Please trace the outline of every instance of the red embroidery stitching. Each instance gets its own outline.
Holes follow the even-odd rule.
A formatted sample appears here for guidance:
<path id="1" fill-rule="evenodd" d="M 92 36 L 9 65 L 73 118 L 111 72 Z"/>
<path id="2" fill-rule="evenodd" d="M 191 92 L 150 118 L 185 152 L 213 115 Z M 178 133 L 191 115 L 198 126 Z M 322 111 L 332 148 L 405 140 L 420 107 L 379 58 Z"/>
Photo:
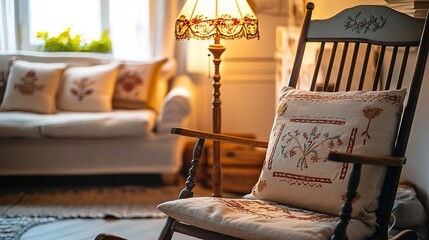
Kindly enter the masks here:
<path id="1" fill-rule="evenodd" d="M 291 118 L 290 120 L 291 122 L 304 123 L 308 123 L 325 124 L 342 125 L 346 124 L 345 123 L 345 121 L 341 120 L 329 120 L 319 119 L 301 118 Z"/>
<path id="2" fill-rule="evenodd" d="M 313 212 L 306 210 L 283 205 L 279 208 L 277 203 L 272 202 L 255 200 L 236 199 L 212 198 L 221 203 L 225 204 L 231 209 L 235 211 L 242 212 L 252 215 L 267 219 L 290 219 L 307 221 L 324 222 L 337 222 L 339 219 L 339 217 L 331 215 L 324 214 Z"/>
<path id="3" fill-rule="evenodd" d="M 368 107 L 364 109 L 363 110 L 364 116 L 368 119 L 368 123 L 366 129 L 361 135 L 364 136 L 363 145 L 367 144 L 366 143 L 366 138 L 371 139 L 370 135 L 369 134 L 369 129 L 372 119 L 373 119 L 380 115 L 380 114 L 383 110 L 383 109 L 375 107 Z"/>
<path id="4" fill-rule="evenodd" d="M 277 136 L 277 137 L 271 151 L 268 163 L 268 170 L 271 170 L 272 168 L 272 166 L 274 155 L 276 151 L 277 146 L 279 142 L 280 138 L 285 126 L 285 124 L 282 124 Z"/>
<path id="5" fill-rule="evenodd" d="M 28 71 L 25 76 L 20 79 L 22 83 L 15 83 L 14 85 L 14 89 L 18 89 L 19 92 L 24 95 L 28 95 L 32 96 L 35 91 L 41 91 L 44 87 L 44 85 L 38 85 L 37 86 L 36 81 L 38 81 L 38 78 L 35 71 L 31 70 L 32 71 Z"/>
<path id="6" fill-rule="evenodd" d="M 261 180 L 258 181 L 257 188 L 260 193 L 267 185 L 266 180 L 259 179 Z"/>
<path id="7" fill-rule="evenodd" d="M 286 178 L 291 179 L 308 182 L 317 182 L 321 183 L 332 184 L 332 183 L 331 179 L 327 178 L 314 177 L 296 174 L 280 172 L 273 172 L 273 177 Z"/>
<path id="8" fill-rule="evenodd" d="M 352 128 L 351 134 L 350 135 L 348 144 L 347 148 L 346 153 L 351 154 L 353 150 L 354 144 L 355 146 L 355 141 L 358 128 Z M 343 163 L 342 166 L 340 177 L 339 179 L 342 180 L 344 180 L 346 176 L 348 169 L 348 163 Z"/>
<path id="9" fill-rule="evenodd" d="M 279 106 L 278 108 L 277 115 L 279 116 L 283 116 L 287 109 L 287 103 L 283 101 L 282 101 Z"/>
<path id="10" fill-rule="evenodd" d="M 142 84 L 145 82 L 144 81 L 140 76 L 140 74 L 136 71 L 126 71 L 126 72 L 120 75 L 117 82 L 120 87 L 126 92 L 128 93 L 133 91 L 137 86 Z"/>
<path id="11" fill-rule="evenodd" d="M 93 81 L 89 81 L 88 78 L 81 78 L 83 79 L 73 81 L 73 84 L 77 87 L 75 88 L 71 87 L 70 91 L 73 96 L 77 97 L 79 101 L 81 101 L 86 97 L 94 92 L 94 90 L 93 89 L 89 89 L 90 86 L 94 84 L 94 82 Z"/>
<path id="12" fill-rule="evenodd" d="M 320 148 L 326 143 L 328 144 L 328 148 L 331 149 L 336 145 L 342 145 L 342 141 L 340 136 L 329 137 L 329 133 L 322 134 L 317 132 L 319 128 L 314 127 L 309 134 L 305 133 L 306 132 L 302 133 L 302 138 L 304 138 L 304 142 L 300 141 L 298 138 L 301 134 L 298 130 L 288 132 L 283 138 L 289 137 L 285 140 L 285 145 L 282 146 L 282 153 L 284 158 L 291 157 L 298 155 L 299 157 L 296 167 L 303 169 L 308 167 L 307 161 L 309 157 L 313 163 L 315 163 L 322 159 L 319 155 L 318 150 Z M 295 145 L 291 148 L 286 148 L 292 145 L 291 142 L 294 141 Z M 322 141 L 319 140 L 320 137 L 323 137 Z M 327 160 L 325 156 L 324 162 Z"/>
<path id="13" fill-rule="evenodd" d="M 384 100 L 392 104 L 397 106 L 401 103 L 402 97 L 388 92 L 381 93 L 368 93 L 364 95 L 321 95 L 317 93 L 298 93 L 287 95 L 285 98 L 288 100 L 292 100 L 301 101 L 303 100 L 316 102 L 327 101 L 331 102 L 354 101 L 361 101 L 365 102 L 378 100 L 379 101 Z"/>

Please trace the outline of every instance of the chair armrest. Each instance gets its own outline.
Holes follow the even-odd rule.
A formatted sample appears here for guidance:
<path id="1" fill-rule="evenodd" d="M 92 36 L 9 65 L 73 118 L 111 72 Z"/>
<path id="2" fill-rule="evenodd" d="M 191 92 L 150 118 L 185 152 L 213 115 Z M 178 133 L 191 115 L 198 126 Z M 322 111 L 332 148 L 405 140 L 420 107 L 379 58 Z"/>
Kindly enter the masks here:
<path id="1" fill-rule="evenodd" d="M 355 163 L 364 164 L 377 165 L 388 166 L 399 167 L 405 165 L 406 161 L 406 157 L 388 156 L 375 155 L 353 154 L 349 154 L 341 152 L 330 152 L 328 156 L 328 160 L 332 161 L 341 162 Z"/>
<path id="2" fill-rule="evenodd" d="M 221 134 L 218 134 L 207 132 L 195 130 L 183 128 L 172 128 L 170 133 L 174 134 L 190 137 L 210 140 L 224 142 L 228 142 L 255 147 L 266 148 L 268 147 L 268 142 L 251 139 Z"/>
<path id="3" fill-rule="evenodd" d="M 184 75 L 180 75 L 174 79 L 172 88 L 163 100 L 159 113 L 157 117 L 156 131 L 159 133 L 169 133 L 172 127 L 183 126 L 182 124 L 186 117 L 190 115 L 192 110 L 193 104 L 193 97 L 194 87 L 192 81 L 188 76 Z"/>

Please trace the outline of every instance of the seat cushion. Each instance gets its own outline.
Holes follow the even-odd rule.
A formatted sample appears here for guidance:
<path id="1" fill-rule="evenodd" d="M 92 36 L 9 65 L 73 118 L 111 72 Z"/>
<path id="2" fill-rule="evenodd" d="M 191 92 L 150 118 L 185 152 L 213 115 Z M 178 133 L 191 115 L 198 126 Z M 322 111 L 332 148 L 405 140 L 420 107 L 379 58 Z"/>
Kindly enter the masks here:
<path id="1" fill-rule="evenodd" d="M 109 137 L 144 136 L 150 135 L 153 131 L 156 120 L 156 113 L 152 110 L 117 110 L 110 112 L 101 112 L 97 113 L 81 112 L 60 112 L 56 114 L 47 115 L 24 112 L 0 112 L 0 137 L 41 137 L 45 136 L 54 137 L 67 137 L 86 138 Z"/>
<path id="2" fill-rule="evenodd" d="M 154 127 L 156 119 L 156 113 L 151 110 L 117 110 L 110 112 L 100 112 L 96 113 L 78 112 L 61 112 L 44 121 L 41 127 L 41 134 L 45 136 L 56 137 L 83 137 L 87 138 L 100 137 L 142 136 L 146 136 L 150 134 Z"/>
<path id="3" fill-rule="evenodd" d="M 54 115 L 37 114 L 28 112 L 14 111 L 8 112 L 0 112 L 0 137 L 41 137 L 40 127 L 45 120 Z"/>
<path id="4" fill-rule="evenodd" d="M 328 161 L 327 157 L 330 151 L 349 153 L 381 155 L 392 155 L 399 121 L 402 111 L 402 105 L 406 94 L 406 90 L 374 91 L 365 92 L 361 91 L 341 92 L 332 93 L 328 92 L 310 92 L 288 88 L 284 90 L 281 95 L 277 114 L 270 137 L 269 144 L 263 168 L 258 182 L 252 190 L 252 194 L 256 199 L 267 200 L 329 214 L 337 215 L 340 211 L 345 198 L 345 193 L 351 169 L 350 164 Z M 378 207 L 378 197 L 384 182 L 385 168 L 380 166 L 363 165 L 359 186 L 357 190 L 358 196 L 354 199 L 352 217 L 364 220 L 369 224 L 375 224 L 376 219 L 375 212 Z"/>
<path id="5" fill-rule="evenodd" d="M 305 210 L 277 204 L 269 201 L 242 199 L 214 198 L 215 197 L 197 197 L 166 202 L 159 205 L 158 209 L 175 219 L 185 223 L 190 224 L 208 230 L 221 233 L 239 238 L 260 240 L 261 239 L 289 239 L 324 240 L 329 239 L 339 218 L 335 216 L 313 212 Z M 363 239 L 371 235 L 374 231 L 374 227 L 371 227 L 358 220 L 351 220 L 347 232 L 349 239 Z"/>

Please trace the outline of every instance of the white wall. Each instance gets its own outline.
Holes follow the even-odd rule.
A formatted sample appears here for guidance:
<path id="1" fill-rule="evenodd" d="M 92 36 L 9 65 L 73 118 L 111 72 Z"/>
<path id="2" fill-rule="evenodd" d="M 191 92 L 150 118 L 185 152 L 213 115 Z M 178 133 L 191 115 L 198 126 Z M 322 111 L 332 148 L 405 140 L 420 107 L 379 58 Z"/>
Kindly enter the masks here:
<path id="1" fill-rule="evenodd" d="M 319 19 L 322 18 L 328 18 L 334 15 L 340 11 L 346 8 L 348 8 L 357 5 L 366 5 L 364 4 L 373 5 L 385 5 L 387 1 L 381 0 L 306 0 L 306 2 L 312 2 L 315 4 L 315 8 L 313 12 L 313 18 Z"/>
<path id="2" fill-rule="evenodd" d="M 427 105 L 429 102 L 429 63 L 427 63 L 426 70 L 417 108 L 406 153 L 407 163 L 403 170 L 402 175 L 403 179 L 413 184 L 417 191 L 420 200 L 426 208 L 426 212 L 429 214 L 429 173 L 428 175 L 429 167 L 429 113 Z"/>

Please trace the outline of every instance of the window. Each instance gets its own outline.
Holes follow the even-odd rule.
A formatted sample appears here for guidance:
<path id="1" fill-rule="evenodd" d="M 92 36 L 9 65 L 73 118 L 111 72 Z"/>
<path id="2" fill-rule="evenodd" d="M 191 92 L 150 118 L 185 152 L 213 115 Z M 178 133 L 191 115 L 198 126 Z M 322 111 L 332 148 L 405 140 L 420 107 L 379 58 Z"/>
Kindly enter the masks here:
<path id="1" fill-rule="evenodd" d="M 172 27 L 173 20 L 169 14 L 167 18 L 172 22 L 165 22 L 166 14 L 173 13 L 174 19 L 178 15 L 174 12 L 176 4 L 170 3 L 171 0 L 129 0 L 125 1 L 115 0 L 7 0 L 13 1 L 18 12 L 19 27 L 14 28 L 19 40 L 17 49 L 22 50 L 36 51 L 42 43 L 42 39 L 37 39 L 36 32 L 48 32 L 50 37 L 55 37 L 67 28 L 71 26 L 71 36 L 79 34 L 83 43 L 99 38 L 104 30 L 109 30 L 109 34 L 112 44 L 113 55 L 117 58 L 133 60 L 147 60 L 160 55 L 164 46 L 173 46 L 173 44 L 164 44 L 166 38 L 164 34 L 166 27 Z M 12 35 L 11 31 L 0 29 L 0 34 Z"/>
<path id="2" fill-rule="evenodd" d="M 20 0 L 20 8 L 21 36 L 21 44 L 20 48 L 23 50 L 36 50 L 42 41 L 36 38 L 36 33 L 40 31 L 47 31 L 50 36 L 56 36 L 70 26 L 72 35 L 79 34 L 83 42 L 89 41 L 93 39 L 99 39 L 103 30 L 108 28 L 108 0 L 42 0 Z"/>

